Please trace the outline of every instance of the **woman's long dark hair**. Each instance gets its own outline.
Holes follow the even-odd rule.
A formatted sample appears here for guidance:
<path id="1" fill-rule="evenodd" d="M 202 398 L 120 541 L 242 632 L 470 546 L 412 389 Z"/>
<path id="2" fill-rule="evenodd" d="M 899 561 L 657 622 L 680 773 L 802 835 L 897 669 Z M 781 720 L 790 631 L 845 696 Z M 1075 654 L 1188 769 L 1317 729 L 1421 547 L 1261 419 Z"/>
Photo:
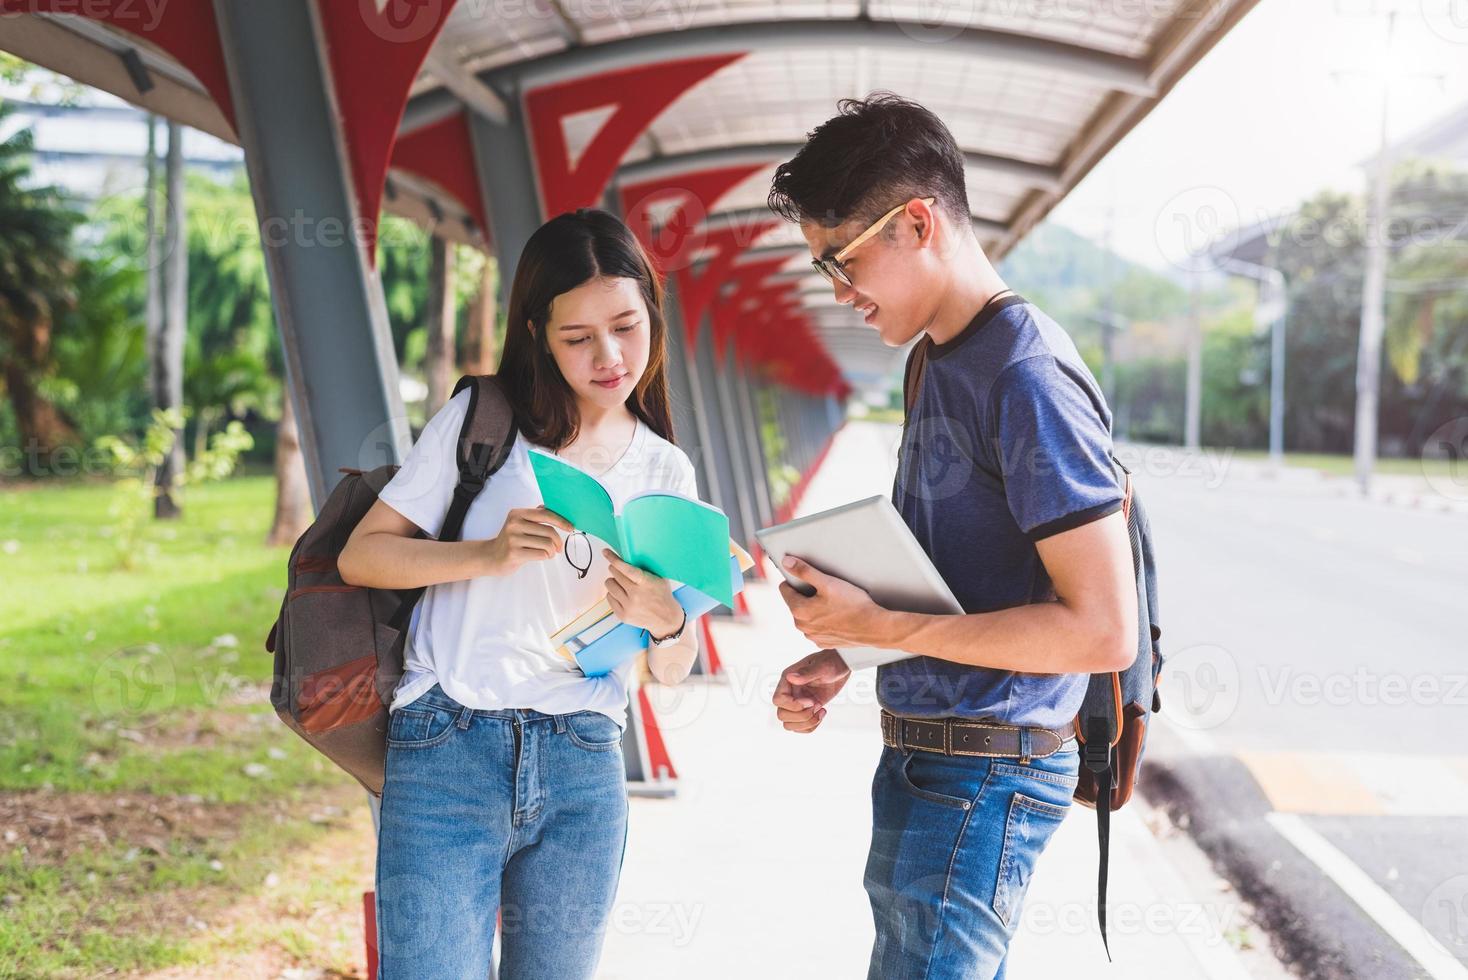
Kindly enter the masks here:
<path id="1" fill-rule="evenodd" d="M 669 407 L 663 283 L 634 234 L 614 215 L 602 209 L 582 208 L 548 220 L 528 240 L 518 262 L 508 304 L 506 335 L 498 375 L 516 412 L 521 432 L 531 441 L 558 451 L 575 440 L 581 426 L 574 393 L 561 373 L 550 350 L 547 330 L 552 299 L 600 276 L 636 279 L 649 315 L 650 339 L 648 365 L 627 403 L 629 410 L 670 443 L 675 441 Z"/>

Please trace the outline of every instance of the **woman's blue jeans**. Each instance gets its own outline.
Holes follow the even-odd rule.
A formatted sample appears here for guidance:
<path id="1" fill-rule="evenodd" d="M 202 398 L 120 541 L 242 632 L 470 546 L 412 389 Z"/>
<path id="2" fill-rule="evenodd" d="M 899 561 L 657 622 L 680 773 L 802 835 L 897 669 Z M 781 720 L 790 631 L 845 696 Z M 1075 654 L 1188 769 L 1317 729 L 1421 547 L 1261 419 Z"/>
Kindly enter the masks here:
<path id="1" fill-rule="evenodd" d="M 418 699 L 392 713 L 380 814 L 376 882 L 380 980 L 481 980 L 489 975 L 497 917 L 501 935 L 499 975 L 503 980 L 570 980 L 593 977 L 613 902 L 626 845 L 627 801 L 620 725 L 594 710 L 552 716 L 531 710 L 474 710 L 457 703 L 436 685 Z"/>
<path id="2" fill-rule="evenodd" d="M 1003 980 L 1008 944 L 1016 928 L 1034 864 L 1069 810 L 1079 771 L 1079 753 L 1073 743 L 1064 751 L 1020 765 L 1017 758 L 950 757 L 930 752 L 884 747 L 872 787 L 874 826 L 864 880 L 877 927 L 868 980 Z"/>

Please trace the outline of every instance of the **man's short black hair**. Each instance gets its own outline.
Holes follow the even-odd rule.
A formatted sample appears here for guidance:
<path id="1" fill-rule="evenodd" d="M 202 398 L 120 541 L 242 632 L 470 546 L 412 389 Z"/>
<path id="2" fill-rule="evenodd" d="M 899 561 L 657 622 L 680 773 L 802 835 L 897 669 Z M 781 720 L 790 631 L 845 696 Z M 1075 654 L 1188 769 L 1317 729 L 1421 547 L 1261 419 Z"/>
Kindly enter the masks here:
<path id="1" fill-rule="evenodd" d="M 794 222 L 811 220 L 828 229 L 857 218 L 869 223 L 910 198 L 936 197 L 935 205 L 963 228 L 971 221 L 966 190 L 963 153 L 946 125 L 927 108 L 889 92 L 874 92 L 864 99 L 843 99 L 838 102 L 838 114 L 808 133 L 808 141 L 794 158 L 777 166 L 768 200 L 769 209 Z"/>

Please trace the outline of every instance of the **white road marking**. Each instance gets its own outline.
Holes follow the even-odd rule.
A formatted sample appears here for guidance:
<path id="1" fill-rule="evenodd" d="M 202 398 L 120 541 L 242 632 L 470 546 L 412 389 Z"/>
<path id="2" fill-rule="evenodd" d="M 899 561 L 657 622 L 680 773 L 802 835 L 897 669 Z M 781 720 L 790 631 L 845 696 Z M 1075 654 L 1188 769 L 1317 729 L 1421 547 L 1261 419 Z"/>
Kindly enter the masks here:
<path id="1" fill-rule="evenodd" d="M 1312 828 L 1298 815 L 1272 812 L 1266 815 L 1266 820 L 1342 889 L 1381 929 L 1404 949 L 1435 980 L 1468 980 L 1468 967 L 1458 960 L 1366 873 L 1342 852 Z"/>

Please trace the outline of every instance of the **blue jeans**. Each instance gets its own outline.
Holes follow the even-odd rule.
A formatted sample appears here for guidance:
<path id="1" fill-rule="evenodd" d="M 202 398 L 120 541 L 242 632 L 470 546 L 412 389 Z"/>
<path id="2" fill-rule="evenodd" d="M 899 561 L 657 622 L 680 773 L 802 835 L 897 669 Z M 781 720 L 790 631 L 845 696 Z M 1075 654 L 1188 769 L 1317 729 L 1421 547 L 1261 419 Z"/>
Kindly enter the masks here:
<path id="1" fill-rule="evenodd" d="M 1036 860 L 1069 810 L 1078 775 L 1080 754 L 1072 742 L 1063 751 L 1020 765 L 1018 759 L 965 757 L 884 747 L 873 783 L 873 836 L 864 878 L 877 927 L 868 980 L 1003 980 L 1008 945 L 1018 923 L 1026 889 Z"/>
<path id="2" fill-rule="evenodd" d="M 532 710 L 473 710 L 458 703 L 437 686 L 390 715 L 385 780 L 381 801 L 376 877 L 379 980 L 482 980 L 489 975 L 497 914 L 501 936 L 499 975 L 504 980 L 592 978 L 614 899 L 626 845 L 627 803 L 620 725 L 594 710 L 552 716 Z"/>

